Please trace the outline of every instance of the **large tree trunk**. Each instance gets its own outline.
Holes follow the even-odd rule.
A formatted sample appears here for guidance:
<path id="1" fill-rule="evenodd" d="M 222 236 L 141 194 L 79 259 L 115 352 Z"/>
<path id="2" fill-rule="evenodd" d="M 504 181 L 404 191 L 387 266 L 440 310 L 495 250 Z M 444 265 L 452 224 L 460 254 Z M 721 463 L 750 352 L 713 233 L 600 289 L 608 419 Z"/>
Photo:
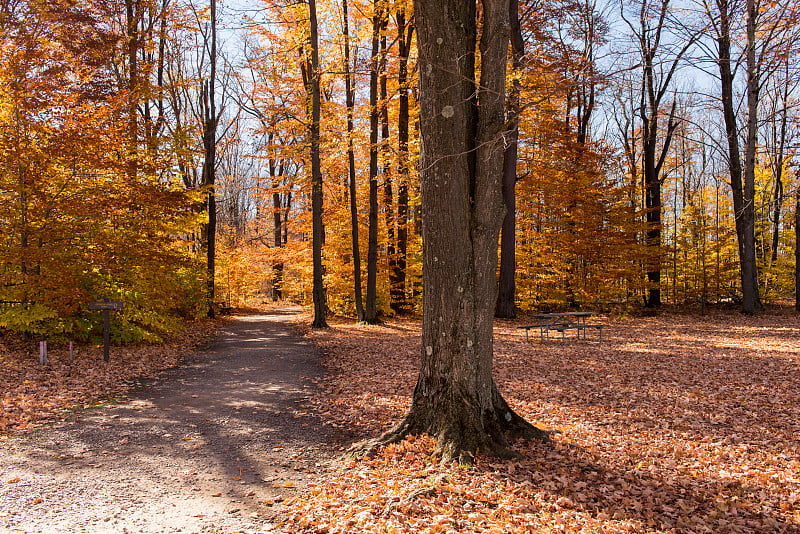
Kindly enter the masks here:
<path id="1" fill-rule="evenodd" d="M 420 108 L 422 143 L 421 179 L 423 242 L 423 292 L 422 363 L 410 410 L 404 421 L 380 439 L 379 443 L 392 442 L 409 434 L 428 433 L 437 438 L 437 452 L 446 460 L 470 461 L 476 451 L 498 455 L 508 455 L 507 438 L 547 436 L 531 425 L 512 411 L 498 391 L 492 376 L 493 345 L 492 341 L 493 313 L 497 295 L 496 275 L 498 238 L 504 211 L 501 182 L 504 118 L 506 57 L 508 44 L 508 0 L 484 2 L 481 43 L 481 80 L 475 91 L 476 0 L 415 0 L 420 68 Z"/>
<path id="2" fill-rule="evenodd" d="M 503 155 L 502 172 L 502 192 L 506 211 L 502 225 L 500 249 L 499 289 L 495 314 L 498 318 L 515 318 L 515 281 L 516 267 L 515 248 L 516 206 L 515 189 L 517 178 L 518 144 L 519 132 L 520 99 L 521 83 L 515 75 L 511 87 L 507 107 L 507 121 L 510 126 Z M 520 72 L 523 66 L 524 48 L 524 41 L 522 36 L 518 10 L 518 0 L 510 0 L 509 5 L 510 33 L 512 50 L 512 67 L 515 72 Z"/>
<path id="3" fill-rule="evenodd" d="M 378 96 L 378 72 L 382 0 L 374 0 L 373 7 L 372 55 L 370 66 L 370 137 L 369 160 L 369 210 L 368 233 L 367 274 L 367 289 L 365 313 L 364 321 L 370 324 L 378 323 L 377 312 L 377 259 L 378 237 L 378 129 L 379 123 Z"/>
<path id="4" fill-rule="evenodd" d="M 323 230 L 322 216 L 323 204 L 323 193 L 320 154 L 320 114 L 321 110 L 320 87 L 320 77 L 318 47 L 318 29 L 316 11 L 316 0 L 309 0 L 310 48 L 307 58 L 308 81 L 311 89 L 311 120 L 309 126 L 311 157 L 312 196 L 312 229 L 313 279 L 312 296 L 314 307 L 314 319 L 312 323 L 312 328 L 327 328 L 322 256 Z"/>
<path id="5" fill-rule="evenodd" d="M 364 321 L 365 316 L 363 304 L 361 281 L 361 261 L 359 243 L 359 230 L 356 191 L 356 181 L 355 158 L 353 140 L 354 91 L 352 85 L 350 66 L 350 54 L 348 8 L 347 0 L 342 0 L 343 14 L 344 54 L 346 104 L 347 112 L 347 143 L 351 224 L 354 278 L 354 294 L 356 313 L 359 322 Z"/>

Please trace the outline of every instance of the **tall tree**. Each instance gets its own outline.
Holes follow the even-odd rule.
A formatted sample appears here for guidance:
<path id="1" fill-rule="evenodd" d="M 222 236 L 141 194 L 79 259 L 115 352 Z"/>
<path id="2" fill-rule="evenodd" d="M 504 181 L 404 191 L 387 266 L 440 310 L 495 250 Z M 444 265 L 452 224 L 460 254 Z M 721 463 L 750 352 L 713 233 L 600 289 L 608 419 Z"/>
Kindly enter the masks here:
<path id="1" fill-rule="evenodd" d="M 394 208 L 394 196 L 391 167 L 392 154 L 391 139 L 389 123 L 388 68 L 389 52 L 387 40 L 387 31 L 389 15 L 388 6 L 382 14 L 381 29 L 379 70 L 381 141 L 380 145 L 381 163 L 381 172 L 383 179 L 384 203 L 384 212 L 386 232 L 386 254 L 388 262 L 388 274 L 390 284 L 389 305 L 393 311 L 397 311 L 396 290 L 394 286 L 397 276 L 396 237 L 396 214 Z"/>
<path id="2" fill-rule="evenodd" d="M 209 58 L 209 78 L 204 83 L 201 95 L 201 104 L 203 124 L 203 147 L 204 155 L 202 177 L 202 184 L 208 188 L 206 201 L 207 205 L 208 221 L 206 229 L 206 241 L 205 245 L 207 260 L 207 294 L 208 316 L 214 317 L 215 282 L 216 270 L 216 222 L 217 217 L 215 185 L 216 171 L 216 159 L 217 127 L 219 120 L 215 91 L 216 81 L 217 55 L 217 19 L 216 0 L 209 0 L 210 15 L 209 38 L 205 44 L 208 48 Z"/>
<path id="3" fill-rule="evenodd" d="M 794 213 L 795 238 L 795 308 L 797 312 L 800 312 L 800 246 L 797 245 L 800 243 L 800 186 L 797 186 L 795 193 L 795 215 Z M 797 182 L 800 182 L 800 168 L 796 172 L 796 178 Z"/>
<path id="4" fill-rule="evenodd" d="M 343 19 L 344 55 L 345 94 L 347 114 L 347 145 L 350 207 L 354 278 L 354 291 L 356 314 L 359 322 L 364 321 L 365 315 L 363 304 L 361 281 L 361 261 L 359 243 L 359 230 L 356 191 L 357 193 L 356 182 L 355 155 L 353 142 L 355 91 L 352 85 L 350 58 L 350 41 L 348 11 L 348 0 L 342 0 Z"/>
<path id="5" fill-rule="evenodd" d="M 383 0 L 373 0 L 372 29 L 372 45 L 371 49 L 369 99 L 370 97 L 370 135 L 369 158 L 369 209 L 368 232 L 367 277 L 367 289 L 364 321 L 370 324 L 378 323 L 377 310 L 377 266 L 378 244 L 378 156 L 379 152 L 378 139 L 379 119 L 378 96 L 379 74 L 380 35 L 383 17 Z"/>
<path id="6" fill-rule="evenodd" d="M 501 232 L 499 286 L 496 317 L 511 318 L 515 317 L 516 244 L 516 193 L 518 150 L 521 84 L 520 79 L 525 51 L 525 45 L 521 30 L 518 0 L 509 0 L 510 33 L 513 75 L 507 105 L 507 121 L 510 125 L 503 157 L 502 170 L 503 174 L 502 189 L 504 204 L 506 209 Z"/>
<path id="7" fill-rule="evenodd" d="M 408 64 L 414 30 L 413 20 L 407 20 L 406 1 L 398 3 L 396 18 L 398 33 L 398 89 L 399 93 L 398 104 L 398 166 L 397 170 L 398 180 L 397 239 L 397 255 L 395 275 L 392 280 L 392 290 L 395 294 L 391 300 L 396 303 L 396 311 L 405 311 L 407 307 L 406 298 L 406 279 L 408 239 L 409 181 L 409 122 L 410 118 L 409 107 Z"/>
<path id="8" fill-rule="evenodd" d="M 327 328 L 325 295 L 322 258 L 323 230 L 322 216 L 323 206 L 323 189 L 320 154 L 320 118 L 321 110 L 320 73 L 318 43 L 318 28 L 316 0 L 308 0 L 309 18 L 309 32 L 303 67 L 303 75 L 307 98 L 308 114 L 307 126 L 310 143 L 312 196 L 312 233 L 313 279 L 312 295 L 314 310 L 313 328 Z"/>
<path id="9" fill-rule="evenodd" d="M 670 0 L 655 2 L 648 0 L 637 0 L 639 9 L 638 20 L 634 24 L 621 8 L 621 16 L 631 30 L 637 45 L 637 59 L 641 67 L 641 97 L 639 111 L 642 128 L 641 142 L 642 172 L 644 182 L 646 218 L 647 223 L 646 241 L 653 254 L 647 274 L 649 286 L 645 304 L 649 307 L 661 306 L 661 289 L 662 201 L 661 197 L 662 171 L 676 125 L 675 111 L 676 103 L 674 98 L 668 116 L 666 130 L 662 131 L 659 126 L 660 119 L 663 115 L 662 102 L 670 89 L 674 75 L 683 57 L 697 38 L 697 34 L 690 35 L 673 55 L 669 56 L 670 46 L 663 41 L 667 29 L 666 25 L 671 18 Z"/>
<path id="10" fill-rule="evenodd" d="M 139 44 L 139 22 L 142 12 L 139 0 L 125 0 L 126 16 L 127 49 L 128 69 L 128 82 L 127 86 L 128 106 L 128 178 L 133 181 L 136 175 L 138 162 L 138 109 L 139 79 L 138 66 Z"/>
<path id="11" fill-rule="evenodd" d="M 742 311 L 751 315 L 762 309 L 758 280 L 755 226 L 757 133 L 759 126 L 758 114 L 761 90 L 778 69 L 787 48 L 785 43 L 796 43 L 798 38 L 797 24 L 789 23 L 797 20 L 796 5 L 791 2 L 762 5 L 754 0 L 747 0 L 742 4 L 725 0 L 716 0 L 714 4 L 705 4 L 708 19 L 713 30 L 717 46 L 715 59 L 719 67 L 721 103 L 726 135 L 728 164 L 734 206 L 740 265 L 742 296 Z M 736 76 L 743 66 L 745 81 L 745 112 L 744 125 L 740 125 L 737 113 L 739 105 L 734 92 Z M 740 28 L 735 25 L 744 17 L 744 64 L 737 58 L 735 38 Z M 739 146 L 741 137 L 745 142 L 743 149 Z"/>
<path id="12" fill-rule="evenodd" d="M 420 108 L 422 144 L 421 173 L 423 253 L 423 325 L 420 372 L 409 413 L 399 425 L 379 439 L 379 443 L 393 442 L 409 434 L 429 433 L 437 439 L 437 452 L 447 459 L 469 461 L 476 451 L 507 456 L 509 438 L 547 436 L 513 412 L 499 392 L 492 377 L 493 344 L 492 340 L 493 314 L 497 296 L 497 245 L 504 211 L 501 178 L 503 143 L 509 8 L 508 0 L 484 0 L 479 44 L 476 0 L 416 0 L 414 5 L 418 31 Z M 476 78 L 476 50 L 479 45 L 481 59 L 479 84 Z"/>

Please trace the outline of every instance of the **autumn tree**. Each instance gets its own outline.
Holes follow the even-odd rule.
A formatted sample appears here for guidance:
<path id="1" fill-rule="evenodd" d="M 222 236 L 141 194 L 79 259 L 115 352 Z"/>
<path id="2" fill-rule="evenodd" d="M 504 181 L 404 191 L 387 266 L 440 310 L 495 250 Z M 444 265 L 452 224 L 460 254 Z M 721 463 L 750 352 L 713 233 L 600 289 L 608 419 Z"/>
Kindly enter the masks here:
<path id="1" fill-rule="evenodd" d="M 308 38 L 304 51 L 302 68 L 307 104 L 307 123 L 311 164 L 312 200 L 312 233 L 313 279 L 312 295 L 314 306 L 314 318 L 312 324 L 314 328 L 327 328 L 322 256 L 323 230 L 322 214 L 323 206 L 323 188 L 320 155 L 320 113 L 321 105 L 320 84 L 319 45 L 316 0 L 308 0 Z"/>
<path id="2" fill-rule="evenodd" d="M 795 236 L 795 263 L 794 267 L 795 271 L 795 310 L 800 312 L 800 244 L 800 217 L 800 185 L 798 185 L 795 192 L 795 212 L 794 216 Z M 796 172 L 796 181 L 800 184 L 800 168 Z"/>
<path id="3" fill-rule="evenodd" d="M 398 36 L 398 89 L 399 93 L 398 112 L 398 156 L 397 171 L 398 179 L 397 240 L 397 257 L 391 280 L 392 300 L 395 306 L 395 311 L 406 311 L 408 307 L 406 294 L 408 241 L 408 224 L 410 177 L 409 167 L 410 163 L 409 144 L 410 110 L 409 87 L 409 60 L 414 32 L 414 24 L 412 14 L 407 11 L 407 0 L 397 3 L 396 20 Z"/>
<path id="4" fill-rule="evenodd" d="M 743 313 L 755 313 L 762 309 L 758 280 L 755 223 L 756 181 L 759 117 L 762 90 L 779 69 L 783 59 L 792 53 L 798 41 L 798 7 L 796 2 L 774 3 L 763 5 L 756 0 L 735 1 L 717 0 L 712 4 L 703 4 L 716 42 L 714 61 L 718 64 L 720 100 L 726 135 L 726 145 L 734 207 L 736 215 L 736 228 L 739 248 Z M 744 79 L 743 116 L 738 113 L 740 101 L 736 93 L 737 73 L 742 73 Z"/>
<path id="5" fill-rule="evenodd" d="M 371 55 L 369 75 L 369 122 L 370 126 L 369 151 L 369 200 L 367 274 L 367 287 L 364 320 L 370 324 L 378 323 L 377 310 L 377 267 L 378 245 L 378 162 L 379 151 L 378 140 L 380 111 L 378 106 L 380 67 L 380 35 L 384 20 L 384 0 L 373 0 L 371 51 Z"/>
<path id="6" fill-rule="evenodd" d="M 353 139 L 354 121 L 355 91 L 353 87 L 350 53 L 351 48 L 350 39 L 348 8 L 348 0 L 342 0 L 343 24 L 343 61 L 345 81 L 345 96 L 347 119 L 348 192 L 350 212 L 352 252 L 354 277 L 354 293 L 356 316 L 359 321 L 364 321 L 365 315 L 362 294 L 361 269 L 361 263 L 359 241 L 359 228 L 357 204 L 356 166 Z"/>
<path id="7" fill-rule="evenodd" d="M 155 26 L 168 15 L 151 2 L 136 4 L 155 17 L 129 16 L 125 3 L 23 2 L 3 5 L 2 28 L 0 110 L 0 231 L 5 237 L 0 248 L 3 282 L 1 299 L 23 301 L 21 306 L 4 311 L 0 326 L 84 339 L 92 336 L 99 317 L 85 307 L 88 301 L 111 297 L 126 302 L 125 310 L 117 316 L 119 340 L 152 340 L 174 327 L 174 310 L 194 316 L 195 265 L 175 237 L 187 231 L 191 200 L 172 173 L 171 156 L 160 142 L 155 119 L 150 130 L 142 111 L 156 99 L 141 97 L 152 93 L 153 70 L 140 64 L 141 46 L 135 45 L 135 70 L 131 63 L 131 34 L 137 43 L 146 37 L 139 29 L 143 20 Z M 139 142 L 147 139 L 146 151 Z"/>
<path id="8" fill-rule="evenodd" d="M 546 436 L 513 412 L 497 389 L 492 376 L 492 327 L 497 288 L 495 275 L 498 239 L 504 211 L 501 178 L 502 163 L 509 10 L 508 1 L 485 1 L 480 11 L 481 37 L 478 43 L 478 11 L 475 0 L 442 3 L 435 1 L 417 0 L 414 5 L 418 32 L 422 150 L 421 171 L 423 246 L 423 314 L 422 363 L 410 411 L 399 425 L 379 439 L 380 443 L 393 442 L 409 434 L 430 433 L 438 440 L 437 452 L 445 458 L 468 461 L 476 451 L 507 456 L 508 438 Z M 476 79 L 476 54 L 480 52 L 480 80 Z"/>
<path id="9" fill-rule="evenodd" d="M 669 0 L 654 2 L 647 0 L 638 0 L 633 4 L 638 10 L 638 21 L 630 20 L 622 8 L 621 15 L 634 36 L 637 49 L 636 59 L 641 67 L 641 92 L 638 110 L 642 127 L 641 144 L 642 170 L 645 192 L 645 214 L 647 223 L 646 236 L 648 246 L 653 250 L 653 262 L 648 269 L 647 275 L 649 284 L 646 306 L 656 307 L 661 305 L 661 287 L 662 205 L 661 191 L 663 167 L 677 123 L 675 113 L 676 101 L 674 97 L 667 116 L 666 128 L 661 130 L 659 123 L 666 113 L 661 104 L 672 86 L 673 78 L 682 59 L 696 39 L 696 35 L 687 35 L 674 53 L 665 41 L 670 38 L 667 34 L 673 15 Z"/>
<path id="10" fill-rule="evenodd" d="M 217 127 L 219 120 L 219 114 L 217 108 L 216 88 L 217 78 L 217 19 L 216 0 L 209 0 L 210 16 L 207 39 L 204 45 L 209 55 L 209 79 L 204 81 L 200 103 L 202 122 L 202 136 L 204 157 L 202 169 L 202 183 L 207 189 L 207 208 L 208 220 L 206 230 L 205 246 L 207 259 L 207 287 L 208 317 L 214 317 L 215 282 L 216 272 L 215 262 L 216 258 L 217 216 L 215 184 L 217 164 L 216 154 L 217 136 Z"/>
<path id="11" fill-rule="evenodd" d="M 507 120 L 510 126 L 503 156 L 502 170 L 503 174 L 502 187 L 505 213 L 501 230 L 499 279 L 498 286 L 498 298 L 495 312 L 497 317 L 506 318 L 515 318 L 516 274 L 516 194 L 518 152 L 521 81 L 525 47 L 519 16 L 519 0 L 510 0 L 509 7 L 510 36 L 512 65 L 512 77 L 507 102 Z"/>

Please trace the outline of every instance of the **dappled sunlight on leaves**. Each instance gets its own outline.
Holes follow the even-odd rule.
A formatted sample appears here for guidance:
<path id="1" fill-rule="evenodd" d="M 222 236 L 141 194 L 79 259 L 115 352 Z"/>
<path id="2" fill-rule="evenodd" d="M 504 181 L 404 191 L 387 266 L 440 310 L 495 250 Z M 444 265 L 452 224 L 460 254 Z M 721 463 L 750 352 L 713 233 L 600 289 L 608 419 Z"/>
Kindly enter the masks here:
<path id="1" fill-rule="evenodd" d="M 6 337 L 0 340 L 0 439 L 11 433 L 22 432 L 55 420 L 74 406 L 87 406 L 104 398 L 123 394 L 137 383 L 137 379 L 154 377 L 157 373 L 178 363 L 182 357 L 194 350 L 201 344 L 210 341 L 216 332 L 219 321 L 200 321 L 188 324 L 180 331 L 159 344 L 112 347 L 109 363 L 103 362 L 103 347 L 79 345 L 74 351 L 74 362 L 70 365 L 68 348 L 63 346 L 48 348 L 48 365 L 39 365 L 38 356 L 30 349 L 34 342 L 24 342 L 17 338 Z"/>
<path id="2" fill-rule="evenodd" d="M 353 461 L 342 476 L 293 501 L 290 529 L 310 527 L 322 532 L 800 532 L 800 331 L 796 316 L 723 314 L 708 316 L 664 315 L 660 317 L 607 319 L 602 341 L 528 342 L 517 327 L 526 321 L 499 321 L 495 330 L 495 376 L 501 391 L 520 414 L 540 427 L 558 431 L 553 443 L 523 442 L 515 444 L 523 459 L 507 462 L 480 456 L 474 469 L 439 464 L 432 456 L 434 441 L 422 436 L 382 450 L 375 458 Z M 377 327 L 332 320 L 333 329 L 306 334 L 324 351 L 330 374 L 323 382 L 314 407 L 332 424 L 374 436 L 400 420 L 410 405 L 419 357 L 419 321 L 389 321 Z"/>

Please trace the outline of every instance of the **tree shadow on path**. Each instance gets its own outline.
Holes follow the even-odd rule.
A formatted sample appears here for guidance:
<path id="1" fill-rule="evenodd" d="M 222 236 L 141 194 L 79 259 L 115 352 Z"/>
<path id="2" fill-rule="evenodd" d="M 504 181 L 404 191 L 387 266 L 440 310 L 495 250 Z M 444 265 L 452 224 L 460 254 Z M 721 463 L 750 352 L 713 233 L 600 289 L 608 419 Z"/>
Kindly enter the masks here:
<path id="1" fill-rule="evenodd" d="M 144 532 L 160 532 L 185 525 L 184 531 L 205 531 L 207 525 L 245 524 L 254 527 L 282 519 L 282 503 L 339 465 L 334 461 L 352 438 L 329 427 L 308 411 L 306 402 L 313 391 L 313 380 L 323 373 L 316 350 L 293 332 L 290 322 L 295 310 L 283 310 L 261 315 L 233 317 L 223 325 L 217 340 L 205 350 L 193 355 L 155 380 L 147 380 L 121 404 L 111 404 L 77 413 L 67 421 L 15 441 L 3 476 L 18 477 L 25 483 L 1 489 L 0 495 L 22 502 L 48 499 L 50 506 L 24 506 L 8 520 L 17 525 L 28 524 L 34 533 L 44 524 L 63 532 L 132 529 Z M 71 520 L 55 514 L 54 509 L 71 510 Z M 64 492 L 65 485 L 76 489 Z"/>

